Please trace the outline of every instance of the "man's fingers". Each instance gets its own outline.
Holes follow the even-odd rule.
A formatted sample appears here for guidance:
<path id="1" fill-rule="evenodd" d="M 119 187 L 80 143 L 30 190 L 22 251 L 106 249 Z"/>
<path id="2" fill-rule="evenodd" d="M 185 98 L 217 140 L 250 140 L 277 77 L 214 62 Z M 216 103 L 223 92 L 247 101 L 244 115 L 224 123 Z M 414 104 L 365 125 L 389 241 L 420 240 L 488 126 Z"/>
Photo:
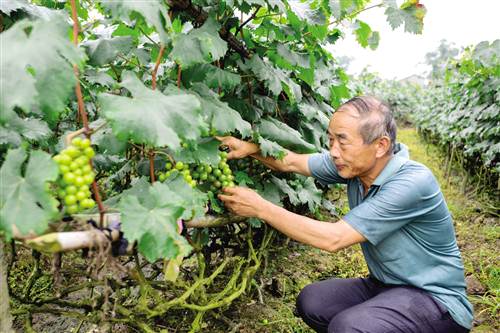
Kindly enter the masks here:
<path id="1" fill-rule="evenodd" d="M 229 139 L 233 137 L 229 136 L 215 136 L 215 138 L 223 143 Z"/>
<path id="2" fill-rule="evenodd" d="M 221 200 L 226 203 L 227 202 L 234 202 L 234 197 L 233 199 L 231 195 L 226 195 L 220 194 L 219 193 L 218 198 Z"/>
<path id="3" fill-rule="evenodd" d="M 237 187 L 227 187 L 223 188 L 224 193 L 235 194 L 238 192 Z"/>
<path id="4" fill-rule="evenodd" d="M 229 151 L 227 157 L 228 160 L 234 159 L 238 159 L 239 157 L 236 153 L 235 151 Z"/>

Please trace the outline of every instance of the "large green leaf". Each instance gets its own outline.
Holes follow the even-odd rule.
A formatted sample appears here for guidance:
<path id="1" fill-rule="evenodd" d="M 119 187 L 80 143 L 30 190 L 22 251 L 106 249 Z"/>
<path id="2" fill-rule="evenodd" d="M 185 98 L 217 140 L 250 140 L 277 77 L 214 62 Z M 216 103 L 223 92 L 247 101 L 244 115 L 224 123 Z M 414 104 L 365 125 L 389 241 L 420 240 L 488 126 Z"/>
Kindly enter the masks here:
<path id="1" fill-rule="evenodd" d="M 167 145 L 174 149 L 180 148 L 181 139 L 192 140 L 197 140 L 207 128 L 200 114 L 200 103 L 195 96 L 179 92 L 174 95 L 168 96 L 156 90 L 152 90 L 143 85 L 132 72 L 126 72 L 122 75 L 123 79 L 121 85 L 129 90 L 133 97 L 131 98 L 109 94 L 99 94 L 99 101 L 103 115 L 111 124 L 114 134 L 121 140 L 131 140 L 137 143 L 143 143 L 153 146 L 163 146 Z"/>
<path id="2" fill-rule="evenodd" d="M 369 25 L 362 21 L 356 20 L 355 26 L 356 26 L 355 30 L 356 38 L 360 45 L 364 47 L 370 46 L 371 49 L 375 49 L 378 47 L 379 39 L 379 33 L 373 31 Z"/>
<path id="3" fill-rule="evenodd" d="M 294 151 L 301 152 L 311 152 L 315 151 L 315 146 L 305 141 L 301 136 L 299 132 L 285 124 L 275 119 L 269 118 L 267 119 L 261 119 L 260 123 L 257 126 L 257 130 L 260 135 L 269 140 L 275 141 L 281 145 Z"/>
<path id="4" fill-rule="evenodd" d="M 220 133 L 229 133 L 235 130 L 239 131 L 244 137 L 251 136 L 251 125 L 240 117 L 242 116 L 236 111 L 229 107 L 226 103 L 219 100 L 217 95 L 209 89 L 203 84 L 198 83 L 193 85 L 192 89 L 199 97 L 202 107 L 204 117 L 208 123 Z"/>
<path id="5" fill-rule="evenodd" d="M 284 90 L 291 99 L 299 102 L 302 98 L 302 94 L 300 86 L 291 79 L 284 70 L 278 69 L 262 60 L 258 55 L 254 55 L 252 58 L 243 62 L 239 61 L 238 64 L 241 69 L 253 72 L 256 77 L 260 80 L 263 81 L 266 86 L 273 94 L 277 96 Z"/>
<path id="6" fill-rule="evenodd" d="M 406 32 L 418 34 L 422 33 L 423 27 L 423 19 L 426 13 L 426 9 L 423 5 L 418 3 L 418 1 L 408 1 L 404 3 L 399 8 L 397 5 L 396 0 L 384 0 L 386 8 L 385 14 L 387 15 L 387 20 L 393 29 L 396 29 L 404 23 L 404 28 Z"/>
<path id="7" fill-rule="evenodd" d="M 10 51 L 2 53 L 0 60 L 0 81 L 2 81 L 2 89 L 0 89 L 0 122 L 5 122 L 14 117 L 14 108 L 18 107 L 26 113 L 41 111 L 46 119 L 54 121 L 64 108 L 67 100 L 72 92 L 75 82 L 72 64 L 82 62 L 83 54 L 72 45 L 67 37 L 68 24 L 62 15 L 54 15 L 49 21 L 40 20 L 32 21 L 21 21 L 17 23 L 10 29 L 0 35 L 0 41 L 2 48 Z"/>
<path id="8" fill-rule="evenodd" d="M 82 45 L 86 47 L 89 58 L 89 63 L 96 66 L 101 66 L 108 63 L 112 61 L 119 55 L 125 55 L 132 49 L 133 45 L 133 38 L 130 36 L 118 36 L 120 37 L 106 38 L 102 38 L 95 40 L 88 41 Z"/>
<path id="9" fill-rule="evenodd" d="M 164 44 L 167 44 L 169 40 L 168 33 L 166 29 L 172 25 L 167 11 L 168 7 L 166 6 L 164 1 L 158 0 L 139 1 L 121 0 L 101 0 L 101 2 L 106 8 L 110 9 L 115 18 L 127 21 L 132 17 L 134 12 L 139 14 L 151 25 L 155 28 Z"/>
<path id="10" fill-rule="evenodd" d="M 126 238 L 130 241 L 137 241 L 140 252 L 151 262 L 161 258 L 173 258 L 187 255 L 191 249 L 185 238 L 179 235 L 177 223 L 178 218 L 189 219 L 203 214 L 207 200 L 206 195 L 188 186 L 180 176 L 164 184 L 157 182 L 151 186 L 147 186 L 144 180 L 136 184 L 140 189 L 136 190 L 132 189 L 123 195 L 118 206 L 122 215 L 121 228 Z"/>
<path id="11" fill-rule="evenodd" d="M 217 165 L 220 161 L 219 150 L 220 142 L 213 138 L 203 138 L 193 146 L 189 146 L 178 151 L 171 152 L 173 156 L 176 161 L 181 161 L 189 163 L 205 163 L 211 165 Z"/>
<path id="12" fill-rule="evenodd" d="M 218 31 L 220 27 L 218 23 L 213 18 L 209 17 L 203 25 L 202 27 L 190 30 L 186 35 L 182 33 L 176 36 L 173 41 L 173 48 L 170 54 L 171 57 L 184 68 L 186 68 L 198 63 L 209 63 L 219 59 L 225 55 L 227 51 L 227 43 L 220 38 Z"/>
<path id="13" fill-rule="evenodd" d="M 23 166 L 27 158 L 26 152 L 23 149 L 19 148 L 14 150 L 9 150 L 0 171 L 0 230 L 3 231 L 8 239 L 12 238 L 13 226 L 23 235 L 30 233 L 40 234 L 46 230 L 49 222 L 58 215 L 57 209 L 54 205 L 54 199 L 47 191 L 47 182 L 51 182 L 56 180 L 58 176 L 58 170 L 57 165 L 46 152 L 38 151 L 32 151 L 28 162 L 25 168 Z"/>

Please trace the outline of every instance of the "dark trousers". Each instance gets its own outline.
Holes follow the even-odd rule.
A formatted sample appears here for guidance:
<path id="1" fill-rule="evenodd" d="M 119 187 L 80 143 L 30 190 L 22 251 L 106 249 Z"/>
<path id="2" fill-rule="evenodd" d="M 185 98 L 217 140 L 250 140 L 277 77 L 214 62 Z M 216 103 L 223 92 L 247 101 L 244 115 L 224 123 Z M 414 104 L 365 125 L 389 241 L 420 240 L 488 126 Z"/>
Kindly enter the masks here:
<path id="1" fill-rule="evenodd" d="M 297 310 L 303 321 L 317 332 L 340 333 L 393 333 L 397 332 L 406 333 L 465 333 L 470 331 L 459 325 L 453 320 L 445 306 L 424 291 L 415 287 L 388 285 L 369 277 L 370 278 L 331 279 L 314 283 L 306 286 L 300 293 L 297 299 Z"/>

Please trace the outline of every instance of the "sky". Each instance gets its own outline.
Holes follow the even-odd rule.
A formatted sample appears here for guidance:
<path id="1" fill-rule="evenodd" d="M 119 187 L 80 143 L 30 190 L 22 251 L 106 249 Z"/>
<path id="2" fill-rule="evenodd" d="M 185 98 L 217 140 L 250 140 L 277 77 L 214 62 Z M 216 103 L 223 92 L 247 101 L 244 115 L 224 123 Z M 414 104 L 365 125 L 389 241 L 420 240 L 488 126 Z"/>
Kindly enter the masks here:
<path id="1" fill-rule="evenodd" d="M 434 51 L 439 45 L 442 39 L 455 43 L 457 47 L 462 47 L 476 44 L 484 40 L 492 41 L 500 38 L 500 0 L 419 0 L 427 9 L 427 13 L 424 19 L 424 29 L 422 35 L 417 35 L 404 32 L 403 26 L 393 31 L 386 20 L 383 8 L 374 8 L 361 13 L 358 18 L 371 26 L 372 30 L 380 32 L 380 42 L 377 50 L 364 49 L 359 45 L 352 33 L 347 33 L 344 39 L 338 41 L 329 48 L 334 55 L 352 57 L 348 72 L 355 75 L 368 66 L 369 70 L 379 73 L 381 77 L 388 79 L 401 79 L 414 74 L 420 74 L 429 69 L 423 64 L 426 53 Z M 376 0 L 371 3 L 376 5 L 381 0 Z M 398 0 L 398 4 L 403 2 Z"/>

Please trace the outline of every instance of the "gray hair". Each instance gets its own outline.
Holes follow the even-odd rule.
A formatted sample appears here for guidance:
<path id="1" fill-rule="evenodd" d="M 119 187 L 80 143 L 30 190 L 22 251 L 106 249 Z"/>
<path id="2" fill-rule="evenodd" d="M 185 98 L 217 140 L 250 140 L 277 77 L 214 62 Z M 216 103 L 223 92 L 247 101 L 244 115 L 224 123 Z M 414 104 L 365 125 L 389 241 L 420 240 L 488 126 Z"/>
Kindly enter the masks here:
<path id="1" fill-rule="evenodd" d="M 393 153 L 395 149 L 397 129 L 393 114 L 388 104 L 373 96 L 358 96 L 353 98 L 341 105 L 338 109 L 338 111 L 342 111 L 341 109 L 348 107 L 356 111 L 360 118 L 359 132 L 362 137 L 365 144 L 373 143 L 375 140 L 383 136 L 388 136 L 391 142 L 391 146 L 388 153 Z"/>

